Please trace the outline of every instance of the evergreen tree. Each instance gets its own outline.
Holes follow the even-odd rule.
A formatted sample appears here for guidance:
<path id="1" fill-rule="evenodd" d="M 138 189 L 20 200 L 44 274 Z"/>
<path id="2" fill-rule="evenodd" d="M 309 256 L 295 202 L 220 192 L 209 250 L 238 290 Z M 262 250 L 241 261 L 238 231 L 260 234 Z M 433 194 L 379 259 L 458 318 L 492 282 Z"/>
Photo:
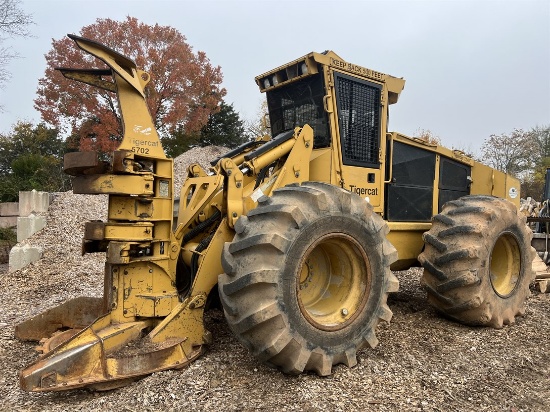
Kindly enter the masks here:
<path id="1" fill-rule="evenodd" d="M 245 130 L 244 123 L 240 118 L 238 113 L 234 109 L 233 104 L 228 105 L 222 99 L 218 111 L 210 115 L 207 124 L 201 129 L 199 143 L 202 146 L 214 145 L 232 148 L 236 147 L 248 140 Z"/>

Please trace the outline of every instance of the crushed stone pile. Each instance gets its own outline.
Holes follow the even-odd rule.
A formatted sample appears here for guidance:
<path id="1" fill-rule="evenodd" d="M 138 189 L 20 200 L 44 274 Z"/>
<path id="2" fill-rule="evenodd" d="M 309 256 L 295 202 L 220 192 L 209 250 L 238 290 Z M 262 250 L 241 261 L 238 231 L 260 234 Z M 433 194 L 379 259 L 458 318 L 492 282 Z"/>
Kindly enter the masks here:
<path id="1" fill-rule="evenodd" d="M 176 196 L 179 196 L 179 190 L 182 186 L 185 180 L 188 166 L 194 163 L 199 163 L 207 172 L 211 165 L 209 163 L 230 150 L 221 146 L 209 146 L 207 147 L 197 147 L 193 148 L 174 159 L 174 185 Z"/>
<path id="2" fill-rule="evenodd" d="M 34 349 L 35 343 L 16 341 L 13 331 L 16 324 L 46 309 L 78 296 L 102 296 L 104 254 L 81 255 L 81 242 L 85 222 L 89 220 L 106 220 L 107 197 L 65 193 L 56 193 L 47 214 L 48 226 L 24 242 L 44 248 L 43 259 L 19 271 L 0 274 L 2 305 L 0 312 L 0 410 L 78 411 L 83 412 L 102 410 L 141 411 L 219 410 L 232 411 L 270 410 L 299 411 L 539 411 L 550 410 L 550 294 L 542 294 L 532 289 L 525 316 L 518 319 L 516 324 L 499 329 L 466 327 L 439 316 L 426 302 L 425 293 L 420 286 L 421 269 L 395 272 L 400 282 L 400 291 L 390 296 L 387 302 L 394 314 L 391 324 L 381 324 L 378 329 L 379 346 L 358 352 L 359 365 L 351 369 L 341 365 L 336 367 L 332 376 L 320 378 L 313 374 L 289 376 L 256 361 L 231 333 L 220 310 L 214 310 L 206 316 L 206 325 L 215 338 L 207 353 L 183 370 L 156 373 L 126 387 L 106 392 L 75 391 L 55 393 L 28 394 L 18 388 L 18 372 L 38 356 Z M 227 149 L 216 147 L 193 149 L 175 159 L 175 185 L 177 194 L 183 182 L 187 165 L 197 162 L 208 169 L 209 161 L 221 155 Z"/>

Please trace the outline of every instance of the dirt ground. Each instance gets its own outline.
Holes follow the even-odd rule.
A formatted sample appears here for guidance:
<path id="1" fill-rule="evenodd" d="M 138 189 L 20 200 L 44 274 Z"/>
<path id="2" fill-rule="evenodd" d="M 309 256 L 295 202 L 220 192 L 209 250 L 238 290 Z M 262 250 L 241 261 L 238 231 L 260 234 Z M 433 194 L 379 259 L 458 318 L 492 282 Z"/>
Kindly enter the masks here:
<path id="1" fill-rule="evenodd" d="M 13 336 L 14 325 L 39 309 L 85 291 L 98 296 L 101 290 L 100 275 L 75 277 L 70 273 L 58 277 L 50 276 L 50 281 L 39 275 L 4 274 L 0 280 L 4 303 L 0 317 L 0 358 L 3 366 L 0 372 L 0 410 L 36 410 L 47 411 L 70 410 L 90 411 L 94 410 L 145 411 L 166 410 L 249 410 L 356 411 L 546 411 L 550 409 L 550 356 L 548 350 L 550 334 L 550 295 L 534 292 L 529 301 L 525 317 L 519 318 L 516 324 L 500 330 L 466 327 L 440 317 L 426 303 L 424 293 L 419 286 L 420 270 L 396 273 L 401 283 L 401 291 L 392 295 L 388 303 L 395 314 L 390 325 L 384 324 L 378 328 L 379 347 L 359 351 L 359 364 L 351 369 L 341 365 L 336 367 L 332 376 L 324 378 L 311 374 L 288 376 L 256 362 L 232 335 L 220 310 L 215 310 L 207 315 L 207 324 L 215 339 L 206 354 L 182 371 L 160 372 L 120 389 L 107 392 L 92 392 L 77 390 L 64 393 L 30 394 L 18 389 L 18 370 L 37 357 L 33 344 L 16 340 Z"/>
<path id="2" fill-rule="evenodd" d="M 532 291 L 524 317 L 518 318 L 516 324 L 499 329 L 467 327 L 441 317 L 426 302 L 425 292 L 420 287 L 420 268 L 396 273 L 400 283 L 400 291 L 389 296 L 388 303 L 394 315 L 390 324 L 380 324 L 377 333 L 380 343 L 376 348 L 359 351 L 357 367 L 336 366 L 331 376 L 322 378 L 310 373 L 297 376 L 289 376 L 257 362 L 238 342 L 229 329 L 220 310 L 209 312 L 206 317 L 207 328 L 213 333 L 213 342 L 204 355 L 184 370 L 156 373 L 121 389 L 105 392 L 73 391 L 57 393 L 27 393 L 18 388 L 18 372 L 37 357 L 33 343 L 19 341 L 13 337 L 15 324 L 73 297 L 102 295 L 103 257 L 98 255 L 80 255 L 83 221 L 103 218 L 106 213 L 106 197 L 74 195 L 70 192 L 56 194 L 47 215 L 48 227 L 24 242 L 44 248 L 44 258 L 26 268 L 6 274 L 6 266 L 0 267 L 0 288 L 2 299 L 0 316 L 0 410 L 39 411 L 179 411 L 183 410 L 268 411 L 539 411 L 550 411 L 550 295 Z M 198 153 L 192 151 L 186 161 L 175 164 L 182 171 L 189 159 L 197 160 Z M 208 159 L 217 153 L 208 153 Z"/>

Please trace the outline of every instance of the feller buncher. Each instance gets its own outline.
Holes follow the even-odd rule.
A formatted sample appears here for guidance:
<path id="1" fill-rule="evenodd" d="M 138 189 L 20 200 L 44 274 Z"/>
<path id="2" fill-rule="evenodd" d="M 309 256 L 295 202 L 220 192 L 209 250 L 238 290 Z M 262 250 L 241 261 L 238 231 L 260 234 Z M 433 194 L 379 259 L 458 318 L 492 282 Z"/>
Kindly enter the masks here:
<path id="1" fill-rule="evenodd" d="M 387 304 L 388 293 L 398 291 L 398 282 L 391 270 L 402 270 L 421 263 L 424 268 L 423 283 L 430 302 L 442 314 L 465 324 L 501 327 L 521 315 L 533 276 L 531 236 L 523 218 L 517 215 L 519 181 L 454 151 L 387 130 L 389 105 L 397 102 L 405 80 L 346 62 L 333 52 L 311 53 L 255 78 L 261 92 L 266 92 L 272 137 L 258 138 L 214 160 L 208 171 L 197 164 L 188 167 L 186 180 L 179 193 L 179 211 L 174 224 L 173 160 L 166 157 L 145 101 L 145 89 L 150 75 L 138 69 L 133 61 L 94 41 L 70 35 L 79 47 L 108 65 L 108 70 L 59 69 L 66 77 L 117 93 L 124 127 L 122 142 L 107 163 L 92 151 L 66 154 L 64 171 L 73 176 L 74 193 L 109 195 L 107 221 L 86 223 L 82 252 L 105 252 L 104 298 L 77 298 L 17 325 L 16 336 L 26 340 L 42 340 L 42 355 L 20 373 L 20 386 L 27 391 L 55 391 L 86 387 L 100 390 L 118 387 L 153 372 L 184 367 L 203 353 L 211 338 L 202 321 L 209 297 L 218 292 L 228 324 L 236 336 L 258 359 L 293 375 L 307 370 L 328 376 L 334 364 L 356 365 L 358 349 L 377 346 L 376 327 L 380 321 L 390 321 L 392 314 Z"/>

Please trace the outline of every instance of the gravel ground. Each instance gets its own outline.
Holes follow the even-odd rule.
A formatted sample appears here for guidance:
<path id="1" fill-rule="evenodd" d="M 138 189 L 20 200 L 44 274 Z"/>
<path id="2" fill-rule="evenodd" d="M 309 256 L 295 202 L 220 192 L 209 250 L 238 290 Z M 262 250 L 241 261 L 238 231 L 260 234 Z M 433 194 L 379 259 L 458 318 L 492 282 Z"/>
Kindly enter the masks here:
<path id="1" fill-rule="evenodd" d="M 0 317 L 0 410 L 81 411 L 104 410 L 134 411 L 181 410 L 213 410 L 246 411 L 250 410 L 353 411 L 550 411 L 550 355 L 548 349 L 550 338 L 550 295 L 533 291 L 524 317 L 518 319 L 516 324 L 499 330 L 467 327 L 440 317 L 427 304 L 419 282 L 421 272 L 418 268 L 396 273 L 401 283 L 400 291 L 387 300 L 394 314 L 391 324 L 380 324 L 377 334 L 381 344 L 376 348 L 359 351 L 359 364 L 351 369 L 341 365 L 336 367 L 332 376 L 321 378 L 313 374 L 288 376 L 257 362 L 232 336 L 221 311 L 213 310 L 206 315 L 207 328 L 213 333 L 214 340 L 207 353 L 183 370 L 157 373 L 123 388 L 107 392 L 72 391 L 61 393 L 30 394 L 18 389 L 18 371 L 38 356 L 33 343 L 17 341 L 13 335 L 14 325 L 34 314 L 76 296 L 101 296 L 103 257 L 99 255 L 79 255 L 83 224 L 86 220 L 105 219 L 106 196 L 81 196 L 69 192 L 56 194 L 48 213 L 48 227 L 24 242 L 44 246 L 44 258 L 26 268 L 9 274 L 0 266 L 0 285 L 3 301 Z M 190 161 L 202 161 L 221 154 L 222 148 L 194 149 L 176 160 L 176 170 L 183 171 Z"/>

